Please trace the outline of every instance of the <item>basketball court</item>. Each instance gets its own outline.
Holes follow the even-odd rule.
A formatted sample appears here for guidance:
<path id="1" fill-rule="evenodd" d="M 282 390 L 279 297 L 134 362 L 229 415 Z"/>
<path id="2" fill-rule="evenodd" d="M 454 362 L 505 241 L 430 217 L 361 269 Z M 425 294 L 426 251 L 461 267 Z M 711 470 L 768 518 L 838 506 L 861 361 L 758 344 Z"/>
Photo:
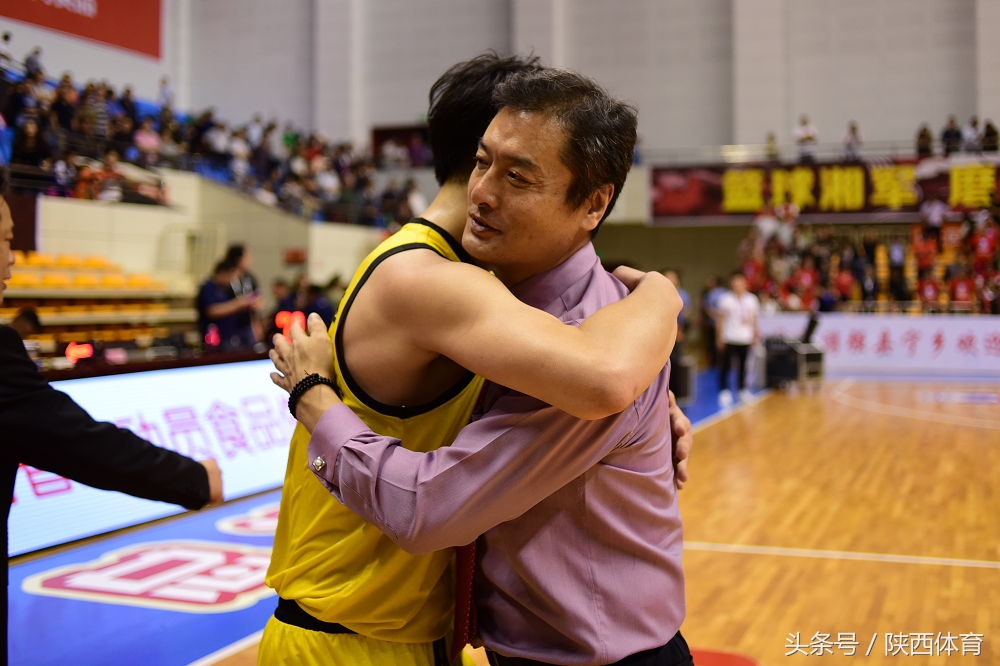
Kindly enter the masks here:
<path id="1" fill-rule="evenodd" d="M 830 663 L 852 657 L 862 663 L 891 663 L 906 656 L 925 664 L 992 663 L 1000 619 L 983 600 L 1000 596 L 1000 551 L 995 520 L 1000 504 L 994 481 L 1000 460 L 1000 382 L 828 379 L 820 391 L 762 392 L 753 403 L 721 412 L 714 405 L 715 375 L 701 373 L 698 398 L 687 410 L 698 417 L 689 485 L 682 491 L 688 614 L 683 629 L 700 665 L 813 663 L 821 653 Z M 32 665 L 123 663 L 116 655 L 147 664 L 240 666 L 255 663 L 259 632 L 273 609 L 273 593 L 259 585 L 201 586 L 234 591 L 215 610 L 162 601 L 137 601 L 135 596 L 53 589 L 86 566 L 105 563 L 150 546 L 193 548 L 209 544 L 245 558 L 269 552 L 278 492 L 270 492 L 220 507 L 14 562 L 11 570 L 13 663 Z M 248 572 L 246 561 L 230 561 L 230 582 Z"/>

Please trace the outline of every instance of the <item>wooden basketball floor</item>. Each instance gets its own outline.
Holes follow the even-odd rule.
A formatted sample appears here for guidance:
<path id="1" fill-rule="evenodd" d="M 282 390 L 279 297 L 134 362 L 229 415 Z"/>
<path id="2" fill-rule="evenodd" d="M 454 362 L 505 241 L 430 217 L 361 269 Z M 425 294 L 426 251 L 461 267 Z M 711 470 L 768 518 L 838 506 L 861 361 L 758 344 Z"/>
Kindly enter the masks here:
<path id="1" fill-rule="evenodd" d="M 685 527 L 688 614 L 682 630 L 692 647 L 745 654 L 765 666 L 824 663 L 1000 664 L 1000 401 L 1000 383 L 831 381 L 815 393 L 775 394 L 698 428 L 691 464 L 691 482 L 680 495 Z M 832 653 L 788 656 L 796 632 L 805 653 L 817 648 L 816 634 L 829 634 Z M 956 653 L 940 657 L 925 637 L 949 633 L 955 638 Z M 255 645 L 215 663 L 233 666 L 255 663 Z M 858 652 L 849 658 L 837 635 L 854 633 Z M 976 639 L 970 638 L 963 658 L 961 634 L 982 634 L 979 657 L 970 656 Z M 892 634 L 894 655 L 886 655 L 886 634 Z M 899 651 L 900 634 L 908 635 L 907 647 Z"/>

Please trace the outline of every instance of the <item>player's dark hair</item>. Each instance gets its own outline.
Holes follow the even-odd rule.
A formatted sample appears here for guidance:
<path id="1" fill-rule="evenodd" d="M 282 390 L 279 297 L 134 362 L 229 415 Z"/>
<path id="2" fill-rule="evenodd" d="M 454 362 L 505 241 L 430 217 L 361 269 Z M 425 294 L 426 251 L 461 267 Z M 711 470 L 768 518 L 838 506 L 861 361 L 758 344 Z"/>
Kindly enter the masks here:
<path id="1" fill-rule="evenodd" d="M 514 73 L 536 70 L 540 68 L 538 56 L 517 56 L 501 57 L 491 50 L 470 60 L 459 63 L 450 68 L 432 85 L 429 95 L 428 128 L 436 179 L 440 185 L 453 178 L 468 179 L 475 165 L 475 156 L 479 141 L 498 109 L 493 100 L 493 93 L 496 86 Z"/>
<path id="2" fill-rule="evenodd" d="M 542 69 L 516 73 L 498 85 L 493 100 L 499 109 L 509 107 L 514 110 L 543 114 L 554 120 L 565 131 L 566 139 L 560 157 L 573 175 L 567 194 L 567 203 L 575 209 L 581 205 L 601 187 L 610 183 L 615 188 L 601 222 L 606 219 L 616 203 L 632 164 L 637 135 L 637 110 L 635 106 L 615 99 L 592 79 L 572 71 L 559 69 Z M 596 235 L 601 223 L 591 233 Z"/>
<path id="3" fill-rule="evenodd" d="M 31 308 L 26 308 L 21 310 L 11 323 L 22 321 L 27 323 L 35 330 L 40 329 L 42 325 L 36 311 Z"/>

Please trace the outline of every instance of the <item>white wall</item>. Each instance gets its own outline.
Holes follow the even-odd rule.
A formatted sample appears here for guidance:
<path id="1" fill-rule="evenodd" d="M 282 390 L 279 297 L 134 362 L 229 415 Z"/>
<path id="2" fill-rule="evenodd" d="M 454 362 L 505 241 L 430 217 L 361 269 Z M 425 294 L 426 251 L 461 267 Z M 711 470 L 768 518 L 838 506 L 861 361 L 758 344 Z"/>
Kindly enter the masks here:
<path id="1" fill-rule="evenodd" d="M 313 0 L 194 0 L 191 5 L 191 101 L 194 108 L 215 107 L 220 117 L 238 124 L 245 122 L 256 112 L 276 117 L 281 121 L 290 120 L 302 126 L 312 127 L 313 55 Z"/>
<path id="2" fill-rule="evenodd" d="M 735 0 L 734 23 L 735 82 L 735 141 L 739 143 L 762 143 L 768 129 L 776 132 L 780 143 L 790 143 L 791 130 L 801 114 L 808 114 L 820 132 L 820 141 L 839 142 L 849 120 L 856 120 L 867 140 L 911 140 L 922 122 L 929 122 L 936 135 L 949 114 L 957 114 L 961 123 L 977 110 L 977 69 L 976 0 Z M 995 31 L 983 29 L 983 48 L 995 50 Z M 995 79 L 995 69 L 978 77 Z M 983 5 L 997 4 L 984 0 Z"/>
<path id="3" fill-rule="evenodd" d="M 177 89 L 178 77 L 183 78 L 180 53 L 178 48 L 179 34 L 182 29 L 181 14 L 184 3 L 191 0 L 162 0 L 163 14 L 161 20 L 161 58 L 157 59 L 130 51 L 71 36 L 25 23 L 0 17 L 0 32 L 8 31 L 12 32 L 11 49 L 16 60 L 22 61 L 36 45 L 42 48 L 42 61 L 49 78 L 59 78 L 65 70 L 71 72 L 77 82 L 84 82 L 91 79 L 108 80 L 117 90 L 130 83 L 135 94 L 146 99 L 155 100 L 158 93 L 159 82 L 162 76 L 169 75 L 174 83 L 178 103 L 182 103 L 181 90 Z"/>
<path id="4" fill-rule="evenodd" d="M 366 46 L 365 73 L 369 125 L 383 125 L 414 124 L 426 116 L 429 87 L 447 68 L 459 61 L 470 58 L 488 49 L 493 49 L 502 54 L 510 51 L 510 20 L 509 3 L 505 0 L 417 0 L 406 2 L 395 0 L 367 0 L 365 7 Z"/>
<path id="5" fill-rule="evenodd" d="M 726 143 L 731 141 L 732 111 L 731 0 L 628 0 L 616 2 L 601 0 L 567 0 L 566 65 L 592 76 L 618 96 L 636 103 L 639 108 L 639 132 L 644 148 L 653 150 Z"/>

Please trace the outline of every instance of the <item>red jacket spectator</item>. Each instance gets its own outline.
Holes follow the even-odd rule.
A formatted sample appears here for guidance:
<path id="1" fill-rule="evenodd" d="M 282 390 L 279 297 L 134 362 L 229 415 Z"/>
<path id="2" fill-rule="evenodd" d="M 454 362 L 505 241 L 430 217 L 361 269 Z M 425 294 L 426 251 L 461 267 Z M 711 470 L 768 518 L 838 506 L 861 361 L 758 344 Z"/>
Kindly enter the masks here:
<path id="1" fill-rule="evenodd" d="M 841 267 L 837 275 L 834 280 L 834 287 L 842 300 L 849 300 L 852 298 L 855 284 L 855 280 L 850 270 L 845 267 Z"/>
<path id="2" fill-rule="evenodd" d="M 914 243 L 913 248 L 914 255 L 916 259 L 918 271 L 926 271 L 932 269 L 935 263 L 938 253 L 938 249 L 937 242 L 932 238 L 926 236 L 919 239 Z"/>
<path id="3" fill-rule="evenodd" d="M 974 257 L 974 266 L 977 273 L 986 270 L 1000 247 L 1000 238 L 995 225 L 989 223 L 984 229 L 975 232 L 971 237 L 970 242 Z"/>
<path id="4" fill-rule="evenodd" d="M 932 274 L 928 274 L 921 278 L 918 284 L 918 291 L 920 299 L 923 304 L 938 304 L 940 293 L 940 286 L 936 278 Z"/>
<path id="5" fill-rule="evenodd" d="M 968 275 L 958 276 L 951 279 L 949 286 L 949 291 L 952 302 L 959 303 L 973 303 L 975 299 L 976 287 L 975 281 Z"/>

